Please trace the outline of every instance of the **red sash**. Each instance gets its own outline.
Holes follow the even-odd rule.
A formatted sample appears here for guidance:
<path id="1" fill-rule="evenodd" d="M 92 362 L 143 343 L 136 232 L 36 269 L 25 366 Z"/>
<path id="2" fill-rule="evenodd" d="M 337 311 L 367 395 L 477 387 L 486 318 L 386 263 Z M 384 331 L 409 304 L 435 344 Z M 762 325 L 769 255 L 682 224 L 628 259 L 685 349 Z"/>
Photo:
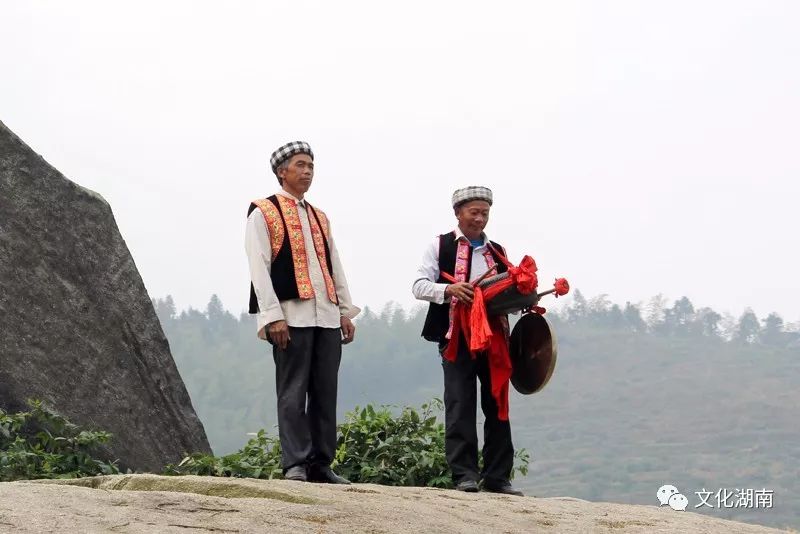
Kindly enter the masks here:
<path id="1" fill-rule="evenodd" d="M 476 285 L 472 304 L 467 304 L 455 298 L 451 299 L 450 313 L 451 319 L 447 336 L 450 340 L 443 356 L 449 361 L 456 362 L 459 340 L 462 334 L 468 346 L 472 358 L 476 357 L 477 352 L 487 352 L 490 374 L 492 395 L 498 405 L 498 420 L 508 421 L 509 399 L 509 383 L 512 372 L 508 343 L 509 332 L 507 316 L 487 317 L 485 303 L 493 298 L 514 283 L 522 294 L 530 294 L 538 285 L 535 261 L 529 256 L 525 256 L 518 267 L 514 266 L 490 244 L 488 246 L 508 268 L 509 276 L 484 290 Z M 442 277 L 453 283 L 466 281 L 466 267 L 459 269 L 459 263 L 466 260 L 462 248 L 469 254 L 469 245 L 460 239 L 456 261 L 455 276 L 442 272 Z M 489 269 L 494 265 L 494 260 L 487 249 L 485 255 Z"/>

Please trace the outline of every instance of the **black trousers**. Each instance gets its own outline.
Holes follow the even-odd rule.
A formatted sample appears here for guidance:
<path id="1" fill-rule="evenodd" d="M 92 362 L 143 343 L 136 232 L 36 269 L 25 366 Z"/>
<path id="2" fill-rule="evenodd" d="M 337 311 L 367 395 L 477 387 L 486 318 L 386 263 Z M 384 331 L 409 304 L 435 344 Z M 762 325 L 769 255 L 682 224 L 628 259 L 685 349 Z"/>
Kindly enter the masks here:
<path id="1" fill-rule="evenodd" d="M 284 470 L 296 465 L 327 466 L 331 464 L 336 450 L 336 409 L 338 376 L 342 347 L 341 329 L 315 327 L 301 328 L 289 327 L 290 340 L 284 351 L 273 344 L 273 355 L 276 367 L 276 381 L 279 434 L 282 451 L 282 466 Z"/>
<path id="2" fill-rule="evenodd" d="M 442 357 L 444 377 L 445 433 L 446 457 L 455 483 L 468 479 L 477 481 L 481 479 L 495 485 L 509 481 L 513 463 L 514 454 L 509 421 L 499 421 L 497 414 L 497 404 L 491 393 L 491 383 L 486 353 L 479 353 L 475 359 L 471 358 L 465 342 L 461 338 L 456 361 L 451 362 Z M 484 428 L 484 443 L 482 451 L 483 469 L 479 472 L 478 457 L 478 440 L 476 426 L 477 399 L 476 388 L 476 377 L 480 382 L 481 407 L 485 417 Z M 440 346 L 442 355 L 445 346 Z"/>

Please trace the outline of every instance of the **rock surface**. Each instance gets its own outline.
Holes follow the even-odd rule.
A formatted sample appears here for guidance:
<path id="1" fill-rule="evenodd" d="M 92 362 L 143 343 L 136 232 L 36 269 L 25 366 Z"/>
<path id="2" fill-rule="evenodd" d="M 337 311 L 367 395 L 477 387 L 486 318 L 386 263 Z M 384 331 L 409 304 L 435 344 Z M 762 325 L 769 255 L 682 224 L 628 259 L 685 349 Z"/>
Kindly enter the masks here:
<path id="1" fill-rule="evenodd" d="M 10 411 L 25 409 L 27 398 L 38 398 L 77 424 L 114 433 L 109 453 L 124 468 L 160 472 L 166 463 L 179 461 L 185 451 L 211 452 L 205 432 L 195 412 L 135 263 L 118 229 L 110 206 L 102 197 L 66 179 L 0 122 L 0 407 Z"/>
<path id="2" fill-rule="evenodd" d="M 151 475 L 119 475 L 75 480 L 0 483 L 0 532 L 60 532 L 179 533 L 193 532 L 288 533 L 305 532 L 350 533 L 433 532 L 442 533 L 487 532 L 520 533 L 542 532 L 557 533 L 571 532 L 748 534 L 782 532 L 775 529 L 717 519 L 695 513 L 675 511 L 666 507 L 595 503 L 569 498 L 510 497 L 485 493 L 471 494 L 428 488 L 400 488 L 372 485 L 339 486 L 286 481 L 197 477 L 166 477 Z"/>

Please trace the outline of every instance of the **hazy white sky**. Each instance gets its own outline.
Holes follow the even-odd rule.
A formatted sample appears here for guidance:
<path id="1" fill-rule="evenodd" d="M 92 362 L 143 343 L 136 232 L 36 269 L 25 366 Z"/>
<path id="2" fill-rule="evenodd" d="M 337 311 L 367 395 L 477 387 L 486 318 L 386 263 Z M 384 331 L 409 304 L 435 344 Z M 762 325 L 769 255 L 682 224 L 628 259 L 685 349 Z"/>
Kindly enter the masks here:
<path id="1" fill-rule="evenodd" d="M 316 153 L 317 174 L 308 199 L 329 213 L 356 304 L 378 306 L 390 300 L 412 305 L 411 282 L 425 243 L 455 225 L 449 201 L 453 188 L 481 183 L 495 190 L 495 203 L 487 233 L 506 246 L 515 262 L 526 252 L 537 260 L 543 285 L 562 275 L 588 296 L 606 293 L 613 302 L 645 301 L 657 293 L 738 314 L 748 305 L 761 316 L 776 310 L 789 322 L 800 320 L 797 239 L 800 154 L 800 2 L 765 1 L 406 2 L 62 2 L 50 1 L 0 2 L 0 119 L 70 179 L 105 196 L 152 297 L 173 295 L 179 308 L 203 308 L 213 292 L 235 313 L 246 309 L 249 280 L 243 244 L 246 211 L 251 199 L 270 195 L 279 187 L 267 164 L 271 151 L 288 140 L 308 139 Z"/>

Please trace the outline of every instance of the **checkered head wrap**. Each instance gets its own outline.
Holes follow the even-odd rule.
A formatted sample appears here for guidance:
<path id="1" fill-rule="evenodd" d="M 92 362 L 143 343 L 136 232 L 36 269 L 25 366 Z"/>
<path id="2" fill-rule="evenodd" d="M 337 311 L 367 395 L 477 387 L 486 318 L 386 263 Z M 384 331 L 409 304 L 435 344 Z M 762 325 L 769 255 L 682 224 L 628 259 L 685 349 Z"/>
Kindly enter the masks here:
<path id="1" fill-rule="evenodd" d="M 488 188 L 481 186 L 470 186 L 454 191 L 452 198 L 452 205 L 454 209 L 467 202 L 475 200 L 482 200 L 488 202 L 491 207 L 493 200 L 492 191 Z"/>
<path id="2" fill-rule="evenodd" d="M 282 146 L 272 153 L 270 160 L 270 164 L 273 171 L 277 176 L 278 166 L 287 159 L 297 154 L 306 154 L 310 156 L 313 161 L 314 157 L 313 152 L 309 144 L 303 141 L 293 141 Z"/>

